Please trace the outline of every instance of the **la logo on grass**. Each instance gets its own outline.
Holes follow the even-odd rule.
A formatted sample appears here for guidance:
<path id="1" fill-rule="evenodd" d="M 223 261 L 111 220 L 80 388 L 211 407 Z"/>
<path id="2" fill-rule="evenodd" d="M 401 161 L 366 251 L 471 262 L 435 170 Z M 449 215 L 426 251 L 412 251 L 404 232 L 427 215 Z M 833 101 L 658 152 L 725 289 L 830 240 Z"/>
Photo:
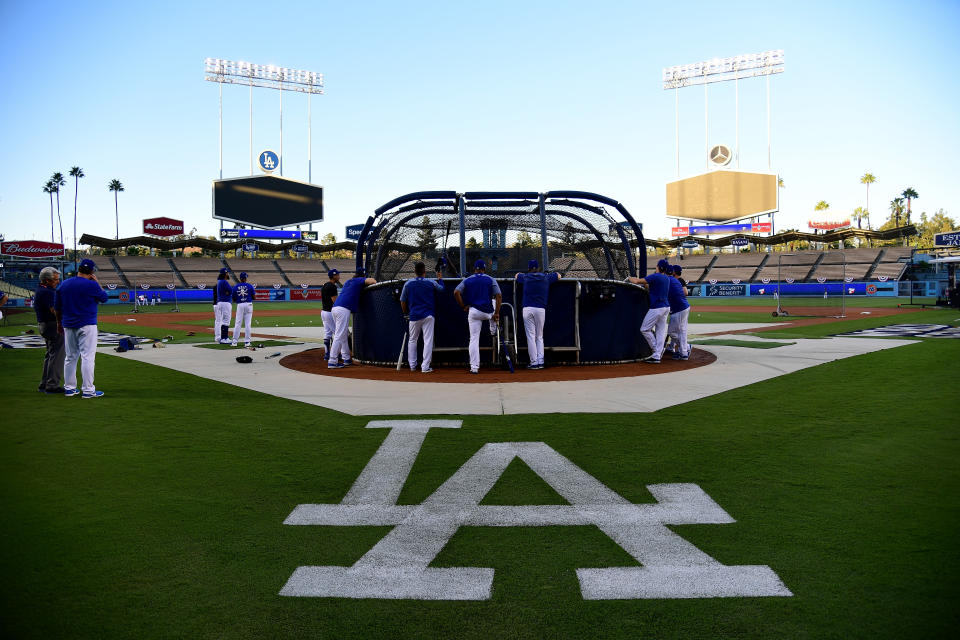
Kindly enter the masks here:
<path id="1" fill-rule="evenodd" d="M 429 565 L 461 526 L 576 526 L 595 525 L 643 566 L 576 569 L 582 596 L 587 600 L 788 596 L 793 595 L 771 568 L 763 565 L 725 566 L 669 529 L 666 525 L 731 523 L 735 521 L 696 484 L 654 484 L 647 487 L 658 503 L 634 505 L 542 442 L 487 443 L 420 505 L 396 505 L 397 499 L 430 428 L 460 428 L 460 420 L 371 421 L 366 428 L 387 428 L 391 431 L 340 504 L 299 504 L 283 523 L 289 525 L 340 526 L 393 526 L 393 530 L 351 566 L 298 566 L 280 592 L 280 596 L 444 600 L 490 600 L 494 569 L 475 567 L 433 568 Z M 479 505 L 513 460 L 518 457 L 570 504 L 507 506 Z"/>

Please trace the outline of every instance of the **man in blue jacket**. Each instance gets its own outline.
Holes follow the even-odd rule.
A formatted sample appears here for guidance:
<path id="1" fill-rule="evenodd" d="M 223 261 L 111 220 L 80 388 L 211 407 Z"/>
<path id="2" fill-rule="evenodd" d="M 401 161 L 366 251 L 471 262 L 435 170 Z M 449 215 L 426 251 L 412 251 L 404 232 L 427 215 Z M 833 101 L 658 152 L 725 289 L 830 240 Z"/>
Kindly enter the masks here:
<path id="1" fill-rule="evenodd" d="M 215 316 L 215 340 L 222 344 L 230 344 L 230 340 L 228 334 L 232 312 L 232 288 L 228 280 L 228 268 L 221 268 L 218 277 L 217 283 L 213 293 L 213 297 Z"/>
<path id="2" fill-rule="evenodd" d="M 481 258 L 475 262 L 475 273 L 466 278 L 455 288 L 454 295 L 458 303 L 467 314 L 469 333 L 469 347 L 470 373 L 478 375 L 480 362 L 479 347 L 479 336 L 483 321 L 490 321 L 491 334 L 496 333 L 496 325 L 499 321 L 499 313 L 502 302 L 502 293 L 496 281 L 485 273 L 486 263 Z"/>
<path id="3" fill-rule="evenodd" d="M 108 295 L 101 287 L 95 274 L 96 265 L 91 259 L 84 259 L 79 264 L 77 276 L 68 279 L 61 284 L 56 293 L 54 306 L 57 320 L 64 330 L 65 353 L 64 370 L 64 395 L 70 397 L 80 394 L 77 388 L 77 364 L 79 359 L 82 378 L 82 398 L 101 398 L 105 392 L 96 390 L 94 383 L 95 356 L 98 339 L 98 329 L 97 325 L 98 303 L 107 303 Z"/>
<path id="4" fill-rule="evenodd" d="M 628 277 L 627 281 L 645 287 L 649 293 L 650 306 L 641 325 L 641 332 L 653 352 L 644 362 L 655 364 L 660 363 L 666 339 L 667 319 L 669 311 L 669 304 L 668 297 L 670 282 L 670 277 L 666 275 L 666 270 L 670 265 L 666 259 L 660 259 L 657 264 L 657 272 L 648 275 L 644 278 Z"/>
<path id="5" fill-rule="evenodd" d="M 528 261 L 528 270 L 526 274 L 518 273 L 516 277 L 518 283 L 523 285 L 522 316 L 526 335 L 529 359 L 528 369 L 542 369 L 544 365 L 544 350 L 543 331 L 545 323 L 545 311 L 547 304 L 549 286 L 560 279 L 560 273 L 552 272 L 548 274 L 540 272 L 538 261 L 534 259 Z"/>
<path id="6" fill-rule="evenodd" d="M 401 308 L 408 321 L 408 341 L 407 345 L 408 361 L 411 370 L 415 371 L 417 367 L 417 345 L 420 333 L 423 333 L 423 352 L 420 370 L 424 373 L 429 373 L 433 371 L 431 367 L 434 337 L 435 311 L 435 295 L 444 290 L 441 270 L 436 271 L 437 280 L 425 278 L 425 264 L 417 261 L 414 266 L 416 277 L 405 282 L 400 296 Z"/>
<path id="7" fill-rule="evenodd" d="M 365 286 L 374 284 L 378 281 L 371 277 L 366 277 L 365 269 L 361 267 L 356 270 L 355 276 L 347 281 L 335 301 L 331 312 L 334 318 L 335 331 L 328 361 L 327 369 L 339 369 L 353 364 L 348 340 L 350 319 L 352 314 L 358 311 L 360 295 L 362 290 Z M 338 358 L 342 358 L 342 363 L 338 362 Z"/>
<path id="8" fill-rule="evenodd" d="M 235 322 L 231 344 L 233 346 L 237 345 L 238 340 L 241 328 L 245 330 L 245 347 L 251 347 L 252 341 L 251 327 L 252 319 L 253 303 L 255 296 L 255 289 L 252 284 L 247 283 L 247 275 L 244 271 L 239 274 L 239 283 L 232 290 L 232 300 L 237 303 Z"/>

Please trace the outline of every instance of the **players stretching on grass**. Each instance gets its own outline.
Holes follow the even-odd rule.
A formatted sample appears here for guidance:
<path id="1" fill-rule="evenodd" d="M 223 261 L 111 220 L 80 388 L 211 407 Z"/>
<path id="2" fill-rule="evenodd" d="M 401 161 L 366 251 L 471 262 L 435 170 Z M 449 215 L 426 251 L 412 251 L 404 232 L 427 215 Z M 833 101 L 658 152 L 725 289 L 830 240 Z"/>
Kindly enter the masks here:
<path id="1" fill-rule="evenodd" d="M 545 310 L 547 302 L 549 286 L 561 277 L 559 273 L 555 272 L 547 274 L 540 272 L 537 260 L 529 260 L 527 274 L 518 273 L 516 277 L 518 283 L 523 284 L 522 316 L 527 341 L 529 360 L 528 369 L 542 369 L 544 365 L 544 349 L 543 332 L 545 321 Z"/>
<path id="2" fill-rule="evenodd" d="M 228 334 L 232 311 L 232 288 L 228 281 L 228 268 L 221 268 L 218 277 L 217 283 L 213 292 L 213 297 L 215 316 L 215 340 L 222 344 L 229 344 L 230 340 Z"/>
<path id="3" fill-rule="evenodd" d="M 351 314 L 357 312 L 360 294 L 364 286 L 375 284 L 376 280 L 371 277 L 366 277 L 365 268 L 358 268 L 354 277 L 347 281 L 335 301 L 331 311 L 336 326 L 327 369 L 339 369 L 353 364 L 348 342 L 349 325 Z M 342 359 L 342 363 L 337 360 Z"/>
<path id="4" fill-rule="evenodd" d="M 425 264 L 417 261 L 414 266 L 416 277 L 406 281 L 401 292 L 400 300 L 403 313 L 408 322 L 408 360 L 411 371 L 415 371 L 417 367 L 417 344 L 421 330 L 423 335 L 423 351 L 421 369 L 422 373 L 429 373 L 433 371 L 431 367 L 434 337 L 435 311 L 435 294 L 444 290 L 441 270 L 436 271 L 437 280 L 425 278 Z"/>
<path id="5" fill-rule="evenodd" d="M 332 309 L 342 287 L 339 283 L 340 279 L 340 272 L 336 269 L 330 269 L 328 272 L 328 282 L 324 283 L 321 289 L 321 294 L 322 306 L 321 315 L 323 326 L 325 332 L 324 343 L 325 350 L 324 355 L 325 360 L 329 360 L 330 353 L 335 330 L 335 321 L 332 313 Z"/>
<path id="6" fill-rule="evenodd" d="M 628 277 L 626 281 L 643 286 L 648 289 L 650 306 L 641 325 L 641 332 L 653 352 L 644 362 L 655 364 L 660 363 L 665 344 L 667 324 L 667 318 L 669 311 L 668 295 L 670 282 L 670 277 L 666 275 L 666 271 L 669 266 L 668 260 L 662 259 L 657 262 L 657 272 L 649 275 L 644 278 Z"/>
<path id="7" fill-rule="evenodd" d="M 683 282 L 677 276 L 677 270 L 682 269 L 677 265 L 673 265 L 668 268 L 667 273 L 670 277 L 668 296 L 670 312 L 668 332 L 673 350 L 672 357 L 676 360 L 687 360 L 689 356 L 689 347 L 687 339 L 687 326 L 690 306 L 686 298 L 687 292 Z"/>
<path id="8" fill-rule="evenodd" d="M 232 300 L 237 303 L 234 330 L 231 345 L 236 347 L 241 327 L 244 327 L 245 345 L 248 348 L 252 346 L 252 338 L 251 329 L 253 305 L 255 294 L 255 290 L 253 286 L 247 282 L 247 275 L 244 271 L 239 274 L 240 282 L 233 288 L 232 295 Z"/>
<path id="9" fill-rule="evenodd" d="M 502 295 L 499 286 L 493 278 L 485 274 L 485 261 L 481 259 L 475 262 L 475 273 L 465 279 L 455 288 L 454 295 L 457 302 L 467 314 L 469 333 L 469 347 L 470 373 L 479 374 L 480 355 L 479 350 L 479 336 L 483 321 L 490 321 L 491 334 L 495 333 L 502 301 Z"/>

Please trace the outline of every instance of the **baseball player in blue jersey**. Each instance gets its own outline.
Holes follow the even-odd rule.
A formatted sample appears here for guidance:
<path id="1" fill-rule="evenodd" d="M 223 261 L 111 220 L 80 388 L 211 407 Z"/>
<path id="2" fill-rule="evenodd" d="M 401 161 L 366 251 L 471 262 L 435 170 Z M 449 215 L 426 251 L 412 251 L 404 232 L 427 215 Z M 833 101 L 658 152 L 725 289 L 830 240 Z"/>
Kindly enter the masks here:
<path id="1" fill-rule="evenodd" d="M 64 396 L 71 397 L 82 393 L 82 398 L 99 398 L 105 395 L 103 391 L 96 390 L 94 382 L 95 359 L 98 336 L 97 316 L 98 312 L 98 303 L 107 303 L 108 295 L 101 287 L 95 274 L 96 264 L 90 259 L 84 259 L 79 263 L 77 276 L 65 280 L 56 291 L 54 307 L 57 322 L 63 327 L 65 347 L 64 370 Z M 82 378 L 82 390 L 77 390 L 77 365 L 79 359 Z"/>
<path id="2" fill-rule="evenodd" d="M 229 344 L 230 340 L 228 335 L 232 311 L 232 296 L 233 292 L 228 280 L 228 268 L 222 268 L 219 273 L 218 280 L 213 292 L 213 297 L 215 316 L 215 340 L 222 344 Z"/>
<path id="3" fill-rule="evenodd" d="M 650 307 L 645 316 L 641 326 L 641 332 L 653 352 L 644 362 L 656 364 L 660 363 L 666 339 L 667 319 L 669 311 L 668 295 L 670 283 L 670 277 L 666 275 L 666 270 L 670 266 L 668 260 L 662 259 L 657 262 L 657 273 L 649 274 L 644 278 L 628 277 L 626 281 L 646 287 L 649 293 Z"/>
<path id="4" fill-rule="evenodd" d="M 685 287 L 676 274 L 676 270 L 681 268 L 673 264 L 666 273 L 670 276 L 668 295 L 670 314 L 668 328 L 668 333 L 674 348 L 673 359 L 680 360 L 688 360 L 689 352 L 689 346 L 687 340 L 687 326 L 690 306 L 686 298 L 687 292 Z"/>
<path id="5" fill-rule="evenodd" d="M 431 367 L 434 336 L 435 312 L 435 295 L 444 290 L 442 282 L 442 272 L 437 270 L 437 280 L 425 278 L 425 264 L 417 261 L 414 266 L 416 277 L 406 281 L 401 292 L 400 300 L 403 313 L 408 320 L 408 341 L 407 345 L 408 361 L 411 370 L 415 371 L 417 367 L 417 346 L 419 335 L 423 333 L 423 351 L 421 369 L 422 373 L 429 373 L 433 371 Z"/>
<path id="6" fill-rule="evenodd" d="M 338 369 L 352 364 L 351 355 L 348 342 L 348 333 L 351 314 L 357 312 L 360 294 L 364 286 L 375 284 L 376 280 L 371 277 L 366 277 L 366 271 L 361 267 L 356 272 L 355 276 L 345 283 L 331 310 L 335 325 L 335 331 L 327 367 L 329 369 Z M 338 362 L 338 358 L 342 359 L 342 364 Z"/>
<path id="7" fill-rule="evenodd" d="M 560 273 L 553 272 L 548 274 L 540 272 L 537 260 L 529 260 L 528 265 L 528 270 L 526 274 L 518 273 L 516 277 L 518 283 L 523 284 L 522 317 L 526 335 L 529 359 L 528 369 L 542 369 L 544 365 L 544 348 L 543 333 L 549 286 L 560 279 Z"/>
<path id="8" fill-rule="evenodd" d="M 234 330 L 231 345 L 236 347 L 241 327 L 245 330 L 245 347 L 250 347 L 252 339 L 251 328 L 252 319 L 253 303 L 255 296 L 255 290 L 252 284 L 247 283 L 247 274 L 243 271 L 239 275 L 240 282 L 232 289 L 232 300 L 237 303 Z"/>
<path id="9" fill-rule="evenodd" d="M 475 261 L 475 273 L 466 278 L 455 288 L 454 295 L 458 303 L 467 314 L 469 333 L 469 347 L 470 373 L 477 374 L 479 370 L 480 359 L 479 350 L 479 336 L 483 321 L 490 321 L 491 334 L 495 333 L 495 327 L 499 320 L 499 313 L 502 302 L 502 294 L 498 284 L 493 278 L 485 274 L 485 263 L 482 259 Z"/>

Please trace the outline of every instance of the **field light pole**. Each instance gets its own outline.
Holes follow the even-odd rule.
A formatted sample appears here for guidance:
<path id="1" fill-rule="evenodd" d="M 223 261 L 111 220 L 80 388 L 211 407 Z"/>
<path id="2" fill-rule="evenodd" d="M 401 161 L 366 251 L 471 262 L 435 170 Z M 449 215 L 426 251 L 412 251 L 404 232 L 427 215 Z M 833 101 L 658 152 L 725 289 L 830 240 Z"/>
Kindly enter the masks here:
<path id="1" fill-rule="evenodd" d="M 320 95 L 324 94 L 323 73 L 279 67 L 272 65 L 262 65 L 241 61 L 234 61 L 207 57 L 205 61 L 205 80 L 218 83 L 220 88 L 219 135 L 220 175 L 222 180 L 222 84 L 233 84 L 248 85 L 250 92 L 250 173 L 253 174 L 253 87 L 280 90 L 280 175 L 283 176 L 283 125 L 282 108 L 284 90 L 308 94 L 308 180 L 312 183 L 312 151 L 309 147 L 312 143 L 312 103 L 309 98 L 315 94 Z"/>
<path id="2" fill-rule="evenodd" d="M 704 84 L 705 114 L 705 138 L 709 155 L 709 125 L 707 84 L 733 80 L 736 85 L 736 146 L 737 168 L 739 168 L 739 80 L 754 77 L 767 77 L 767 128 L 768 150 L 768 170 L 771 165 L 770 138 L 770 76 L 784 71 L 784 50 L 771 50 L 756 54 L 748 54 L 725 58 L 714 58 L 710 60 L 664 68 L 662 72 L 663 90 L 673 89 L 678 95 L 679 88 Z M 675 96 L 676 132 L 675 136 L 677 174 L 679 177 L 679 99 Z M 709 170 L 709 158 L 707 164 Z"/>

